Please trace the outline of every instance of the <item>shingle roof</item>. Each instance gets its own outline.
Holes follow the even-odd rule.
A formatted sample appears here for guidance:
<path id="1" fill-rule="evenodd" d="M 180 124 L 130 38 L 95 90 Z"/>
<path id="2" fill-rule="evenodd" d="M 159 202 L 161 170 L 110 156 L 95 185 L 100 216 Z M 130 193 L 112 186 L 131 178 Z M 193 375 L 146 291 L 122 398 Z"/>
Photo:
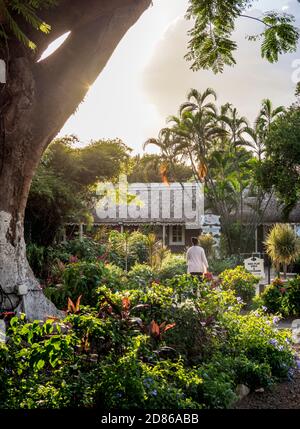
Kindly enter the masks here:
<path id="1" fill-rule="evenodd" d="M 257 199 L 254 197 L 246 197 L 244 203 L 244 214 L 243 218 L 245 222 L 249 222 L 255 219 L 261 224 L 270 224 L 283 222 L 284 220 L 282 212 L 282 207 L 279 203 L 275 197 L 265 196 L 262 205 L 262 209 L 263 209 L 261 214 L 257 214 L 255 207 L 257 204 Z M 290 223 L 300 223 L 300 201 L 296 206 L 291 212 L 289 218 Z"/>

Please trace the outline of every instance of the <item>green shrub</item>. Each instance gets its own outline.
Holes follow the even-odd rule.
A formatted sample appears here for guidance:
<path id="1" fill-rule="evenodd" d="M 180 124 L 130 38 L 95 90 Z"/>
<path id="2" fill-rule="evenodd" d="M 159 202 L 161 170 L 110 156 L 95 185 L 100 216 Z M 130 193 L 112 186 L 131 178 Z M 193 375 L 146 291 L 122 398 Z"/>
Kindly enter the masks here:
<path id="1" fill-rule="evenodd" d="M 78 262 L 67 266 L 64 274 L 66 291 L 76 299 L 79 294 L 86 292 L 90 306 L 81 306 L 79 313 L 70 314 L 61 322 L 54 321 L 27 323 L 24 316 L 13 318 L 7 331 L 8 339 L 6 344 L 0 343 L 0 408 L 52 408 L 97 407 L 124 409 L 189 409 L 230 407 L 236 397 L 235 392 L 237 384 L 246 384 L 252 389 L 269 386 L 276 381 L 286 377 L 294 364 L 293 350 L 290 343 L 291 335 L 288 331 L 277 329 L 278 317 L 268 316 L 261 310 L 244 315 L 239 314 L 242 306 L 233 290 L 216 289 L 213 281 L 201 282 L 189 275 L 176 276 L 161 283 L 153 282 L 146 288 L 127 289 L 123 271 L 118 268 L 98 262 Z"/>
<path id="2" fill-rule="evenodd" d="M 275 314 L 276 313 L 281 313 L 283 309 L 282 308 L 282 301 L 283 295 L 286 291 L 286 287 L 285 289 L 284 284 L 280 279 L 275 279 L 272 283 L 272 284 L 267 286 L 261 295 L 261 299 L 264 306 L 267 307 L 268 311 Z"/>
<path id="3" fill-rule="evenodd" d="M 157 278 L 157 276 L 153 268 L 152 268 L 148 265 L 144 264 L 140 264 L 136 263 L 131 269 L 128 273 L 127 277 L 128 279 L 128 287 L 131 289 L 138 289 L 140 288 L 144 290 Z"/>
<path id="4" fill-rule="evenodd" d="M 290 315 L 295 316 L 299 316 L 300 314 L 300 276 L 298 276 L 294 279 L 292 279 L 288 281 L 287 290 L 283 297 L 283 306 L 287 306 L 286 312 Z"/>
<path id="5" fill-rule="evenodd" d="M 229 371 L 224 365 L 224 357 L 219 357 L 219 359 L 214 359 L 214 361 L 203 365 L 199 368 L 199 373 L 203 380 L 201 387 L 201 394 L 202 400 L 206 405 L 206 407 L 215 409 L 222 408 L 228 408 L 237 398 L 235 391 L 234 374 L 233 370 Z"/>
<path id="6" fill-rule="evenodd" d="M 245 303 L 249 303 L 255 295 L 255 286 L 258 282 L 258 278 L 248 272 L 241 266 L 237 266 L 236 268 L 227 270 L 223 272 L 220 276 L 222 288 L 226 290 L 233 290 L 239 298 L 240 297 Z"/>
<path id="7" fill-rule="evenodd" d="M 243 355 L 229 359 L 228 366 L 234 373 L 235 384 L 243 384 L 249 387 L 252 391 L 261 387 L 268 388 L 272 385 L 273 381 L 272 373 L 272 369 L 269 363 L 265 362 L 265 363 L 253 361 L 244 355 Z"/>
<path id="8" fill-rule="evenodd" d="M 130 254 L 132 259 L 136 262 L 139 263 L 147 263 L 149 258 L 148 240 L 146 235 L 138 231 L 135 231 L 130 234 L 128 243 L 129 243 Z"/>
<path id="9" fill-rule="evenodd" d="M 162 281 L 166 279 L 172 278 L 177 275 L 182 275 L 186 273 L 187 271 L 187 266 L 185 258 L 183 255 L 178 255 L 170 254 L 172 255 L 168 255 L 162 263 L 161 267 L 159 271 L 159 277 Z"/>
<path id="10" fill-rule="evenodd" d="M 147 236 L 137 231 L 130 233 L 121 233 L 117 231 L 111 231 L 109 235 L 108 245 L 109 251 L 109 260 L 123 269 L 125 269 L 127 264 L 127 269 L 130 270 L 135 263 L 145 263 L 148 261 L 149 253 L 147 243 Z"/>
<path id="11" fill-rule="evenodd" d="M 286 282 L 281 281 L 280 279 L 276 279 L 266 288 L 261 297 L 262 299 L 263 305 L 267 307 L 268 311 L 272 313 L 280 313 L 286 316 L 296 316 L 300 315 L 300 276 L 297 277 Z"/>
<path id="12" fill-rule="evenodd" d="M 228 334 L 227 340 L 224 344 L 224 352 L 231 350 L 237 356 L 245 355 L 251 361 L 260 365 L 267 364 L 271 370 L 270 382 L 287 377 L 289 369 L 293 366 L 293 357 L 291 351 L 291 333 L 286 330 L 277 330 L 278 317 L 266 316 L 263 311 L 258 310 L 247 315 L 241 315 L 231 312 L 224 313 L 225 324 Z"/>
<path id="13" fill-rule="evenodd" d="M 46 248 L 42 246 L 39 246 L 33 243 L 29 243 L 26 248 L 27 256 L 28 261 L 36 277 L 41 279 L 45 275 L 46 263 Z"/>
<path id="14" fill-rule="evenodd" d="M 75 302 L 79 296 L 82 295 L 81 303 L 84 305 L 88 305 L 95 306 L 97 302 L 97 298 L 96 289 L 101 285 L 106 285 L 116 290 L 124 287 L 125 278 L 125 274 L 121 269 L 110 264 L 104 265 L 101 261 L 91 262 L 81 261 L 83 262 L 72 263 L 66 266 L 62 276 L 62 284 L 51 287 L 46 287 L 45 292 L 46 296 L 53 301 L 56 306 L 60 308 L 65 308 L 67 303 L 67 299 L 70 298 Z"/>
<path id="15" fill-rule="evenodd" d="M 214 275 L 218 275 L 225 271 L 225 270 L 237 268 L 236 267 L 241 264 L 240 257 L 236 256 L 226 258 L 222 259 L 217 259 L 215 258 L 209 261 L 209 269 Z"/>
<path id="16" fill-rule="evenodd" d="M 109 356 L 103 363 L 99 369 L 101 381 L 98 388 L 98 400 L 104 408 L 113 409 L 129 409 L 133 408 L 146 409 L 200 409 L 202 405 L 197 402 L 198 396 L 198 390 L 202 380 L 196 371 L 192 369 L 186 368 L 181 360 L 173 361 L 166 360 L 154 362 L 150 364 L 142 361 L 139 355 L 141 342 L 146 343 L 148 338 L 142 337 L 137 337 L 123 356 L 117 359 L 113 356 Z"/>
<path id="17" fill-rule="evenodd" d="M 84 238 L 81 240 L 79 239 L 71 240 L 61 245 L 66 251 L 68 253 L 72 256 L 76 257 L 80 260 L 90 261 L 94 261 L 105 253 L 105 246 L 89 238 Z"/>

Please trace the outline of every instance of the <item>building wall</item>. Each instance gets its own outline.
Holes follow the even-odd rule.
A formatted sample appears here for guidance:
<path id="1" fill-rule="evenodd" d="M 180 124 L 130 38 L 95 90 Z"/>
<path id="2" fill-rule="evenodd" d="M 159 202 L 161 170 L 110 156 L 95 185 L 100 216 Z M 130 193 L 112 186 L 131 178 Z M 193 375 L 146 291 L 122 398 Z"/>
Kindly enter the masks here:
<path id="1" fill-rule="evenodd" d="M 169 237 L 168 235 L 168 240 L 166 243 L 166 245 L 170 248 L 172 252 L 177 253 L 181 253 L 186 251 L 191 245 L 191 241 L 192 237 L 197 237 L 200 235 L 201 231 L 200 229 L 191 230 L 189 229 L 185 229 L 185 241 L 183 245 L 170 245 L 169 242 Z"/>

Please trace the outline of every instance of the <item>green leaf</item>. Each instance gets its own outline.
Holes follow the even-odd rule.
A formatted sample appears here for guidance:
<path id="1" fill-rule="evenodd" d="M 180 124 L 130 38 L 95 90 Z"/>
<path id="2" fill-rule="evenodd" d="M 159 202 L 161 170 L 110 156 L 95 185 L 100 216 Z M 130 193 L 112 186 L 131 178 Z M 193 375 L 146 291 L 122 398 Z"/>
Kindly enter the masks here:
<path id="1" fill-rule="evenodd" d="M 45 361 L 41 359 L 35 364 L 35 366 L 37 370 L 41 370 L 45 365 Z"/>

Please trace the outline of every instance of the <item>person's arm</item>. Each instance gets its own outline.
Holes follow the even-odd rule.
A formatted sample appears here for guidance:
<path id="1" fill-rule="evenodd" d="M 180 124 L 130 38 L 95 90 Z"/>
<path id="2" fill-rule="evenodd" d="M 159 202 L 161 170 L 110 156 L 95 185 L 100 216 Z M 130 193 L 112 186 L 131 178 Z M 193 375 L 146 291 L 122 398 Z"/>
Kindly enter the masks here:
<path id="1" fill-rule="evenodd" d="M 202 247 L 202 261 L 205 268 L 204 273 L 204 274 L 208 272 L 208 268 L 209 266 L 205 253 L 204 249 Z"/>
<path id="2" fill-rule="evenodd" d="M 186 255 L 186 261 L 188 264 L 190 257 L 190 249 L 188 249 Z"/>

